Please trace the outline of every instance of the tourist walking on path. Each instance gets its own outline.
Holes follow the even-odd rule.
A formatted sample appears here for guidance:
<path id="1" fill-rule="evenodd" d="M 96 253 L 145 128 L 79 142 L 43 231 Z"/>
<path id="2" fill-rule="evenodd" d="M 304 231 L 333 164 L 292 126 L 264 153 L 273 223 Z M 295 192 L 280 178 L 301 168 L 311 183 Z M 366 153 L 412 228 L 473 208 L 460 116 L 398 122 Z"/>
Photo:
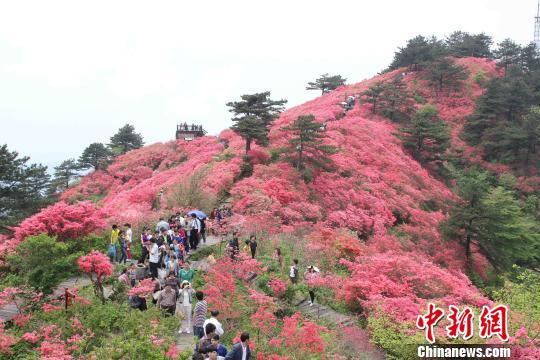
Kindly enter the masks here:
<path id="1" fill-rule="evenodd" d="M 215 327 L 215 334 L 220 335 L 218 336 L 223 336 L 224 333 L 222 325 L 218 320 L 217 318 L 219 315 L 219 311 L 215 310 L 211 310 L 211 317 L 204 322 L 203 327 L 205 329 L 207 324 L 212 323 Z M 205 330 L 205 334 L 207 334 L 206 330 Z"/>
<path id="2" fill-rule="evenodd" d="M 159 248 L 157 244 L 156 245 L 156 240 L 157 239 L 153 238 L 150 240 L 150 244 L 147 249 L 148 249 L 149 255 L 149 262 L 150 272 L 153 279 L 157 279 L 158 277 L 158 270 L 160 257 L 159 254 Z"/>
<path id="3" fill-rule="evenodd" d="M 249 244 L 252 259 L 255 259 L 256 254 L 257 246 L 256 236 L 255 235 L 251 235 L 250 237 Z"/>
<path id="4" fill-rule="evenodd" d="M 121 254 L 120 259 L 117 261 L 120 263 L 124 262 L 122 263 L 126 264 L 127 256 L 127 240 L 125 236 L 125 232 L 121 229 L 118 234 L 118 241 L 120 246 Z"/>
<path id="5" fill-rule="evenodd" d="M 170 227 L 168 222 L 163 219 L 165 218 L 161 217 L 156 225 L 156 229 L 155 227 L 156 232 L 160 232 L 162 229 L 165 230 L 169 230 Z"/>
<path id="6" fill-rule="evenodd" d="M 276 249 L 275 247 L 274 258 L 278 263 L 280 268 L 281 269 L 282 269 L 283 261 L 283 257 L 281 253 L 281 250 L 278 246 Z"/>
<path id="7" fill-rule="evenodd" d="M 298 259 L 293 259 L 293 264 L 290 268 L 289 273 L 289 278 L 291 282 L 291 283 L 296 284 L 298 281 L 299 270 L 298 265 Z"/>
<path id="8" fill-rule="evenodd" d="M 210 323 L 203 328 L 206 335 L 205 335 L 200 339 L 198 344 L 197 347 L 197 352 L 201 353 L 206 354 L 212 351 L 217 351 L 217 347 L 212 343 L 212 338 L 214 337 L 216 328 L 214 324 Z"/>
<path id="9" fill-rule="evenodd" d="M 112 224 L 112 229 L 110 237 L 110 241 L 109 245 L 108 254 L 111 261 L 112 262 L 116 261 L 117 254 L 117 250 L 116 246 L 118 242 L 118 238 L 119 232 L 118 226 L 115 224 L 113 226 Z"/>
<path id="10" fill-rule="evenodd" d="M 205 321 L 208 308 L 208 304 L 204 298 L 204 294 L 201 290 L 196 292 L 196 297 L 198 301 L 195 307 L 194 312 L 194 320 L 193 325 L 194 333 L 200 340 L 204 335 L 204 331 L 203 326 Z"/>
<path id="11" fill-rule="evenodd" d="M 217 359 L 224 359 L 227 353 L 227 350 L 225 346 L 224 345 L 220 343 L 220 336 L 216 334 L 216 335 L 213 336 L 212 340 L 212 344 L 216 347 L 217 351 Z"/>
<path id="12" fill-rule="evenodd" d="M 125 231 L 125 235 L 127 243 L 127 260 L 131 261 L 132 260 L 132 256 L 131 247 L 133 239 L 133 234 L 131 224 L 127 223 L 125 225 L 124 223 Z"/>
<path id="13" fill-rule="evenodd" d="M 200 223 L 200 238 L 202 238 L 203 243 L 206 243 L 206 220 L 201 218 L 202 219 L 198 219 Z"/>
<path id="14" fill-rule="evenodd" d="M 312 306 L 315 300 L 314 286 L 313 286 L 312 282 L 319 276 L 319 272 L 318 268 L 317 268 L 312 265 L 310 265 L 304 275 L 304 279 L 306 282 L 308 286 L 308 290 L 310 298 L 310 306 Z"/>
<path id="15" fill-rule="evenodd" d="M 248 332 L 243 332 L 240 337 L 240 342 L 232 346 L 231 350 L 226 354 L 225 360 L 251 360 L 251 352 L 249 346 L 249 341 L 250 337 Z"/>
<path id="16" fill-rule="evenodd" d="M 160 293 L 158 297 L 157 303 L 158 307 L 165 311 L 168 315 L 174 315 L 176 309 L 177 293 L 170 285 L 166 285 L 164 289 Z"/>
<path id="17" fill-rule="evenodd" d="M 148 228 L 144 227 L 141 236 L 141 256 L 139 260 L 139 263 L 144 263 L 149 254 L 148 252 L 148 248 L 150 244 L 151 237 L 152 237 L 149 233 L 149 232 Z"/>
<path id="18" fill-rule="evenodd" d="M 179 302 L 181 303 L 181 307 L 184 318 L 184 320 L 181 324 L 180 328 L 179 333 L 185 332 L 189 334 L 191 333 L 192 319 L 192 307 L 193 289 L 188 281 L 183 281 L 181 285 L 181 289 L 179 295 Z"/>
<path id="19" fill-rule="evenodd" d="M 190 283 L 194 282 L 193 281 L 194 276 L 195 272 L 191 267 L 189 262 L 185 262 L 182 268 L 179 273 L 179 279 L 180 283 L 187 281 Z"/>
<path id="20" fill-rule="evenodd" d="M 196 250 L 197 246 L 198 246 L 200 233 L 201 225 L 199 218 L 198 220 L 195 214 L 192 214 L 192 219 L 190 225 L 190 247 L 192 250 Z"/>

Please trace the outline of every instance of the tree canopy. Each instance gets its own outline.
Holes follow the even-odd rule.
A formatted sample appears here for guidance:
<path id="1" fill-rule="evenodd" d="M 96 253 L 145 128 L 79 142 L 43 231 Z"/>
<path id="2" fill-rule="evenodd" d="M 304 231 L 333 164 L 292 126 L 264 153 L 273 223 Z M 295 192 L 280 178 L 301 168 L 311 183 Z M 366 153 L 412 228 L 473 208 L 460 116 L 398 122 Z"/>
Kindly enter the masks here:
<path id="1" fill-rule="evenodd" d="M 441 57 L 426 63 L 424 72 L 423 73 L 423 78 L 427 80 L 431 87 L 435 89 L 438 94 L 444 91 L 454 91 L 460 89 L 464 80 L 468 79 L 469 72 L 465 66 L 457 65 L 452 59 L 445 57 Z"/>
<path id="2" fill-rule="evenodd" d="M 79 159 L 79 162 L 81 169 L 85 169 L 92 168 L 95 170 L 97 170 L 105 168 L 110 156 L 110 152 L 104 144 L 100 143 L 92 143 L 85 149 Z"/>
<path id="3" fill-rule="evenodd" d="M 339 75 L 329 75 L 327 73 L 322 75 L 317 79 L 313 82 L 308 82 L 308 87 L 307 85 L 306 90 L 320 90 L 322 95 L 336 89 L 337 87 L 345 85 L 346 79 Z"/>
<path id="4" fill-rule="evenodd" d="M 251 148 L 251 143 L 255 142 L 260 145 L 265 146 L 268 141 L 268 132 L 270 124 L 276 119 L 283 110 L 286 100 L 274 100 L 270 99 L 270 91 L 246 95 L 242 95 L 240 101 L 230 102 L 226 104 L 230 108 L 229 111 L 235 115 L 232 119 L 234 123 L 231 129 L 243 138 L 246 143 L 245 149 L 247 153 Z"/>
<path id="5" fill-rule="evenodd" d="M 445 43 L 449 54 L 456 57 L 475 57 L 490 58 L 492 55 L 491 48 L 493 41 L 491 37 L 483 33 L 477 34 L 472 34 L 460 31 L 456 31 L 446 38 Z"/>
<path id="6" fill-rule="evenodd" d="M 328 155 L 334 154 L 338 149 L 333 146 L 324 144 L 324 140 L 325 126 L 315 121 L 315 117 L 310 114 L 299 116 L 291 125 L 283 127 L 281 130 L 288 132 L 293 136 L 288 140 L 289 146 L 286 150 L 287 155 L 287 159 L 293 163 L 297 170 L 301 171 L 306 170 L 306 164 L 314 168 L 321 168 L 329 171 L 332 162 Z M 312 170 L 308 169 L 308 173 L 304 173 L 304 179 L 307 180 L 310 178 L 309 174 Z"/>
<path id="7" fill-rule="evenodd" d="M 437 109 L 432 105 L 425 105 L 416 112 L 412 118 L 410 124 L 404 127 L 400 128 L 401 136 L 404 146 L 412 151 L 413 155 L 418 159 L 424 161 L 438 160 L 448 147 L 450 138 L 447 124 L 439 118 Z"/>
<path id="8" fill-rule="evenodd" d="M 127 124 L 119 129 L 117 133 L 110 138 L 110 142 L 109 146 L 111 149 L 112 153 L 117 155 L 125 153 L 132 150 L 137 149 L 143 146 L 144 142 L 141 134 L 135 132 L 135 127 L 129 124 Z"/>
<path id="9" fill-rule="evenodd" d="M 76 179 L 80 176 L 79 172 L 81 169 L 80 164 L 74 159 L 67 159 L 55 168 L 55 171 L 53 179 L 51 183 L 51 193 L 58 193 L 63 191 L 67 189 L 70 185 L 72 181 Z"/>
<path id="10" fill-rule="evenodd" d="M 40 164 L 28 164 L 29 157 L 20 157 L 18 153 L 14 151 L 10 151 L 5 144 L 0 147 L 0 231 L 6 232 L 8 227 L 14 225 L 26 217 L 32 214 L 48 203 L 46 195 L 46 190 L 49 186 L 50 176 L 47 172 L 47 167 Z"/>

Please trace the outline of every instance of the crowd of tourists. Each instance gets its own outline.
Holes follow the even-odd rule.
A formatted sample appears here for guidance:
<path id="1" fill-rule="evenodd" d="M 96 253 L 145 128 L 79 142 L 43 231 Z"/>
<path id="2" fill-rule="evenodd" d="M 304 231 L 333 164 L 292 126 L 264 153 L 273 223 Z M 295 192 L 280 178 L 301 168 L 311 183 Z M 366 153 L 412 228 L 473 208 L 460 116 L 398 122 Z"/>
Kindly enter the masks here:
<path id="1" fill-rule="evenodd" d="M 187 258 L 189 254 L 197 249 L 200 243 L 206 243 L 207 227 L 206 213 L 195 211 L 187 214 L 176 213 L 168 219 L 160 218 L 154 229 L 143 227 L 140 241 L 141 255 L 137 262 L 133 261 L 132 247 L 133 243 L 133 233 L 131 225 L 126 223 L 121 230 L 117 225 L 112 225 L 108 254 L 111 261 L 125 264 L 130 260 L 130 265 L 123 269 L 118 279 L 128 288 L 135 287 L 142 279 L 151 279 L 153 286 L 151 300 L 153 305 L 162 310 L 164 314 L 181 318 L 179 333 L 193 334 L 198 340 L 196 344 L 193 359 L 250 359 L 249 333 L 242 333 L 239 342 L 231 347 L 230 351 L 219 341 L 224 333 L 223 327 L 219 320 L 219 313 L 216 309 L 209 311 L 204 292 L 193 288 L 195 272 Z M 144 296 L 130 295 L 128 301 L 130 307 L 143 311 L 150 306 Z M 229 208 L 225 207 L 211 211 L 209 219 L 217 224 L 232 214 Z M 251 255 L 255 257 L 256 244 Z M 249 241 L 257 243 L 254 238 Z"/>
<path id="2" fill-rule="evenodd" d="M 154 228 L 144 227 L 140 237 L 141 255 L 137 261 L 133 261 L 132 251 L 133 239 L 133 232 L 130 224 L 126 223 L 121 230 L 116 224 L 112 226 L 109 248 L 109 256 L 112 262 L 116 261 L 125 264 L 130 260 L 130 265 L 123 269 L 118 279 L 128 288 L 135 287 L 142 279 L 151 279 L 153 288 L 151 298 L 152 306 L 158 307 L 166 316 L 175 316 L 181 319 L 179 333 L 192 334 L 197 338 L 193 359 L 226 359 L 249 360 L 251 355 L 249 347 L 249 334 L 244 332 L 240 337 L 240 342 L 232 346 L 230 351 L 219 341 L 225 332 L 219 320 L 219 311 L 209 309 L 204 292 L 193 287 L 195 272 L 188 260 L 188 255 L 199 247 L 200 242 L 206 243 L 207 221 L 218 224 L 225 218 L 232 214 L 229 208 L 213 209 L 208 220 L 203 212 L 193 211 L 186 214 L 177 213 L 166 220 L 161 217 Z M 227 244 L 225 254 L 235 261 L 241 251 L 255 260 L 257 253 L 257 238 L 252 234 L 240 249 L 238 232 L 234 232 Z M 319 270 L 313 266 L 309 266 L 304 274 L 304 278 L 308 284 L 311 306 L 315 300 L 315 292 L 309 284 L 310 280 L 318 276 Z M 143 311 L 150 306 L 144 296 L 130 295 L 128 301 L 131 308 Z M 299 279 L 299 261 L 294 259 L 289 271 L 289 278 L 292 283 L 297 283 Z M 283 259 L 280 248 L 275 248 L 274 257 L 282 269 Z M 214 263 L 215 259 L 210 255 L 207 260 Z"/>

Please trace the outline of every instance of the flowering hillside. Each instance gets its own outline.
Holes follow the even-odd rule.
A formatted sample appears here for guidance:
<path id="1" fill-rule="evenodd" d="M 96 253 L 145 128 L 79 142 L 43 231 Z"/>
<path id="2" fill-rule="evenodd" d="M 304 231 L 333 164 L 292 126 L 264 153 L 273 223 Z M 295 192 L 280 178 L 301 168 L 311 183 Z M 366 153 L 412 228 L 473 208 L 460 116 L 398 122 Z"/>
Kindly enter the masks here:
<path id="1" fill-rule="evenodd" d="M 231 130 L 225 130 L 217 137 L 202 137 L 190 142 L 172 141 L 150 145 L 121 155 L 105 170 L 96 171 L 62 194 L 61 201 L 24 221 L 15 230 L 15 236 L 0 247 L 4 253 L 28 235 L 45 232 L 61 241 L 67 237 L 77 237 L 105 228 L 106 224 L 130 222 L 138 232 L 142 226 L 174 211 L 200 206 L 205 210 L 223 200 L 229 200 L 234 214 L 226 223 L 244 235 L 255 232 L 264 235 L 263 243 L 287 234 L 292 238 L 304 238 L 325 273 L 317 285 L 331 288 L 337 301 L 344 301 L 350 309 L 361 309 L 364 316 L 376 318 L 391 316 L 407 324 L 409 330 L 414 329 L 414 321 L 431 300 L 448 305 L 469 305 L 477 308 L 491 303 L 465 276 L 465 251 L 459 242 L 445 242 L 438 227 L 447 218 L 450 203 L 457 199 L 450 189 L 410 155 L 396 135 L 399 127 L 387 119 L 370 113 L 369 104 L 357 105 L 345 114 L 341 104 L 348 95 L 359 95 L 376 82 L 401 76 L 409 89 L 435 105 L 451 130 L 451 152 L 460 151 L 467 160 L 501 173 L 506 168 L 486 163 L 477 149 L 466 144 L 459 137 L 466 117 L 474 111 L 474 99 L 483 92 L 473 77 L 481 71 L 486 77 L 499 76 L 495 64 L 487 59 L 464 58 L 457 60 L 471 71 L 462 91 L 451 96 L 436 96 L 416 73 L 406 73 L 396 70 L 356 84 L 346 86 L 282 113 L 269 130 L 270 144 L 266 149 L 253 144 L 249 157 L 254 167 L 252 176 L 240 180 L 244 141 Z M 319 171 L 307 184 L 293 166 L 270 155 L 287 144 L 288 136 L 281 128 L 290 125 L 299 115 L 313 114 L 317 122 L 326 124 L 325 143 L 339 148 L 331 157 L 335 165 L 333 172 Z M 227 283 L 226 275 L 210 271 L 208 290 Z M 485 260 L 477 255 L 477 268 L 485 267 Z M 218 290 L 209 293 L 214 297 L 225 296 Z M 332 272 L 337 267 L 341 269 L 339 274 Z M 194 196 L 192 203 L 184 200 Z"/>

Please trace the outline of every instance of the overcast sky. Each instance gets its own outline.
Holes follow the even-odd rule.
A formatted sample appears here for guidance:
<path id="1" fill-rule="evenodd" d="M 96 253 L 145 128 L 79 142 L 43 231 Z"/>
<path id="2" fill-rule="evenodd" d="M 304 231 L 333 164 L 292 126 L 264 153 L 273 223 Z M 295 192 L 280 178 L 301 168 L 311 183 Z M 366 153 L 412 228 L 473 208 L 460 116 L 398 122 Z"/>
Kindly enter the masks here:
<path id="1" fill-rule="evenodd" d="M 225 103 L 236 99 L 242 94 L 270 90 L 273 98 L 288 98 L 288 106 L 298 105 L 318 95 L 316 91 L 305 91 L 305 84 L 323 73 L 340 74 L 353 83 L 371 77 L 388 65 L 396 49 L 416 34 L 445 36 L 457 29 L 470 32 L 484 32 L 493 36 L 496 42 L 509 37 L 524 45 L 532 40 L 537 0 L 464 0 L 442 1 L 427 0 L 331 1 L 240 1 L 232 0 L 210 1 L 22 1 L 0 1 L 0 144 L 7 143 L 10 149 L 31 157 L 31 161 L 53 166 L 70 157 L 78 157 L 84 148 L 92 142 L 105 142 L 124 124 L 129 123 L 142 133 L 146 144 L 173 139 L 176 124 L 182 122 L 201 124 L 213 135 L 232 124 Z"/>

